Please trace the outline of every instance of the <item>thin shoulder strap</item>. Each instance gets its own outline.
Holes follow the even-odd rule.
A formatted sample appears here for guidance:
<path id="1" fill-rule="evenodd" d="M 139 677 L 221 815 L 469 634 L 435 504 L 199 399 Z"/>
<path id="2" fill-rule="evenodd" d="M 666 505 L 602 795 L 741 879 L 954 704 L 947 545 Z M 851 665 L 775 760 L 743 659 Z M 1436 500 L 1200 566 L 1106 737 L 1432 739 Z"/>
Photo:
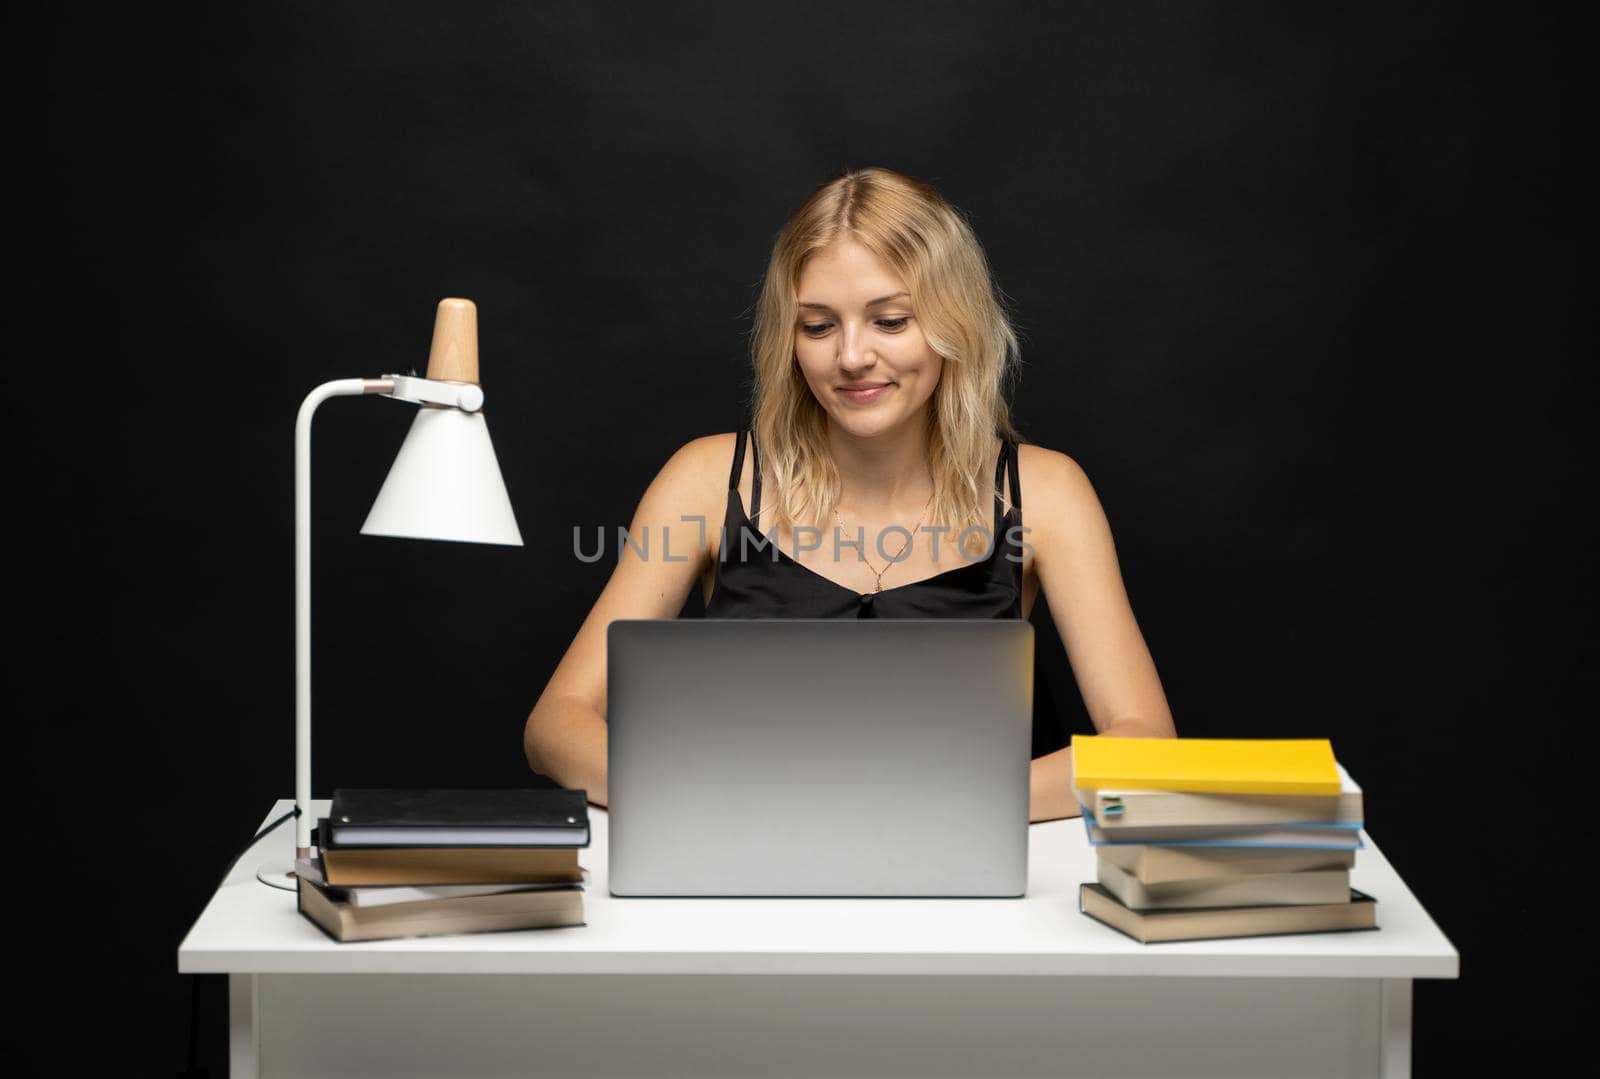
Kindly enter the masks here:
<path id="1" fill-rule="evenodd" d="M 995 524 L 994 530 L 998 536 L 1004 513 L 1003 488 L 1005 480 L 1005 464 L 1007 453 L 1007 444 L 1002 440 L 1002 446 L 997 457 L 994 478 L 993 498 L 994 502 L 993 517 Z"/>
<path id="2" fill-rule="evenodd" d="M 736 448 L 729 480 L 729 487 L 730 491 L 738 489 L 737 488 L 742 471 L 745 449 L 746 432 L 742 428 L 737 434 L 736 441 Z"/>
<path id="3" fill-rule="evenodd" d="M 1019 447 L 1016 443 L 1007 442 L 1006 458 L 1010 482 L 1010 492 L 1011 502 L 1020 517 L 1022 509 L 1022 499 L 1020 488 L 1019 469 L 1018 465 Z"/>
<path id="4" fill-rule="evenodd" d="M 1018 513 L 1020 521 L 1021 505 L 1020 488 L 1016 458 L 1016 448 L 1014 444 L 1003 439 L 1002 447 L 996 461 L 994 496 L 995 502 L 994 517 L 996 524 L 995 532 L 999 533 L 1005 510 L 1002 493 L 1004 480 L 1009 477 L 1011 506 Z"/>
<path id="5" fill-rule="evenodd" d="M 759 450 L 752 430 L 749 435 L 752 454 L 753 480 L 752 493 L 752 510 L 749 516 L 752 521 L 759 522 L 760 518 L 761 498 L 761 482 L 762 468 Z"/>

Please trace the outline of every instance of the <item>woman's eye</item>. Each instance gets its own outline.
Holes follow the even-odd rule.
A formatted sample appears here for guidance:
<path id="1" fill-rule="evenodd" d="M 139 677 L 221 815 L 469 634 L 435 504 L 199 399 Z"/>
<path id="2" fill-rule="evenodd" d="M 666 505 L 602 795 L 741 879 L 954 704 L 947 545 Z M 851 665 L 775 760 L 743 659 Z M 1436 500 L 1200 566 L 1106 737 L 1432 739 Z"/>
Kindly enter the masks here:
<path id="1" fill-rule="evenodd" d="M 897 317 L 899 318 L 877 319 L 875 325 L 888 332 L 897 332 L 903 329 L 909 320 L 909 317 Z M 801 328 L 808 335 L 817 336 L 827 332 L 831 329 L 832 324 L 827 322 L 819 323 L 802 323 Z"/>

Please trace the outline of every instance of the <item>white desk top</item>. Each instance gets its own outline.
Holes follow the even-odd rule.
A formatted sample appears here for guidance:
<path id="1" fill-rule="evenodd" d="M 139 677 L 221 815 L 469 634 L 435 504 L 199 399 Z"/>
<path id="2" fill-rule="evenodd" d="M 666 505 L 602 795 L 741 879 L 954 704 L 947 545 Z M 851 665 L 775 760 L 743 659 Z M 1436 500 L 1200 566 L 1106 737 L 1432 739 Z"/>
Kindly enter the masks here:
<path id="1" fill-rule="evenodd" d="M 1376 898 L 1379 930 L 1142 945 L 1078 912 L 1078 884 L 1095 879 L 1095 859 L 1080 818 L 1031 825 L 1028 894 L 1020 899 L 790 899 L 616 898 L 607 894 L 607 811 L 590 806 L 592 845 L 580 851 L 580 863 L 588 872 L 585 926 L 337 944 L 296 910 L 295 894 L 260 884 L 253 874 L 263 862 L 292 860 L 293 824 L 287 821 L 243 856 L 178 948 L 181 973 L 361 973 L 500 974 L 531 973 L 1029 975 L 1396 978 L 1456 978 L 1458 954 L 1364 831 L 1351 884 Z M 273 806 L 260 827 L 293 808 L 287 798 Z M 326 816 L 329 800 L 314 800 L 313 813 Z"/>

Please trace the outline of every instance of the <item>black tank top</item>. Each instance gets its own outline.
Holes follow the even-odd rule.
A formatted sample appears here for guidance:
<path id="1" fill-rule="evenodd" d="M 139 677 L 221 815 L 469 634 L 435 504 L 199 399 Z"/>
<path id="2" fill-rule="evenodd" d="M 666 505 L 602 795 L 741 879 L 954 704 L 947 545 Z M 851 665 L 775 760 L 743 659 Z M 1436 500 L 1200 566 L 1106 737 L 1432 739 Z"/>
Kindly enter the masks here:
<path id="1" fill-rule="evenodd" d="M 747 431 L 737 435 L 724 529 L 713 591 L 704 614 L 709 618 L 1021 618 L 1023 563 L 1021 501 L 1015 446 L 1004 441 L 996 464 L 994 513 L 987 557 L 969 561 L 931 577 L 871 593 L 859 593 L 813 571 L 783 552 L 776 541 L 763 536 L 745 512 L 737 487 L 742 473 Z M 753 460 L 752 515 L 759 519 L 761 494 L 760 451 L 750 436 Z M 1012 508 L 1002 512 L 1002 481 L 1009 477 Z"/>

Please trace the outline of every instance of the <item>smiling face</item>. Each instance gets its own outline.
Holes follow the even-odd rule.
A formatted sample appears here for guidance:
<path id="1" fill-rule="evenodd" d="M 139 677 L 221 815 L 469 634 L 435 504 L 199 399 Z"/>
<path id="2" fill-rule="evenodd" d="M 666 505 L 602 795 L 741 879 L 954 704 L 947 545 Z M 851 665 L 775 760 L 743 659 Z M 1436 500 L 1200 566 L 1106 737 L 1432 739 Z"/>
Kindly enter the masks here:
<path id="1" fill-rule="evenodd" d="M 857 437 L 874 437 L 921 416 L 939 381 L 943 360 L 929 345 L 919 325 L 905 281 L 867 249 L 850 239 L 841 239 L 809 256 L 799 278 L 795 352 L 801 371 L 814 396 L 840 428 Z"/>

